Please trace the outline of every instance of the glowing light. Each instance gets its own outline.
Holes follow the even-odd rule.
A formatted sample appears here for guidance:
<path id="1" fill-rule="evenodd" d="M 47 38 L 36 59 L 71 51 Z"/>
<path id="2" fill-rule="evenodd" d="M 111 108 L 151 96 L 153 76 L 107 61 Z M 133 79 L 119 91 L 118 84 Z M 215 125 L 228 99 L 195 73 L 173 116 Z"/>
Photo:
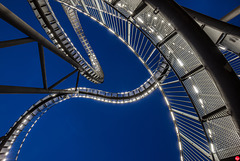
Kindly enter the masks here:
<path id="1" fill-rule="evenodd" d="M 237 155 L 235 158 L 236 161 L 239 161 L 240 159 L 239 155 L 238 157 Z"/>
<path id="2" fill-rule="evenodd" d="M 142 23 L 144 23 L 144 21 L 139 17 L 137 17 L 137 20 Z"/>
<path id="3" fill-rule="evenodd" d="M 5 155 L 6 156 L 10 153 L 8 152 L 6 152 Z"/>
<path id="4" fill-rule="evenodd" d="M 92 17 L 89 18 L 94 19 L 92 20 L 96 21 L 96 18 Z"/>
<path id="5" fill-rule="evenodd" d="M 159 88 L 162 92 L 162 87 L 160 86 L 159 87 Z"/>
<path id="6" fill-rule="evenodd" d="M 126 7 L 126 5 L 124 4 L 118 3 L 117 5 L 120 7 Z"/>
<path id="7" fill-rule="evenodd" d="M 199 91 L 197 87 L 193 85 L 193 88 L 196 93 L 199 93 Z"/>
<path id="8" fill-rule="evenodd" d="M 210 129 L 208 129 L 209 134 L 210 138 L 212 137 L 212 133 Z"/>
<path id="9" fill-rule="evenodd" d="M 180 59 L 177 59 L 178 62 L 180 66 L 183 66 L 184 65 Z"/>
<path id="10" fill-rule="evenodd" d="M 151 27 L 147 27 L 149 28 L 151 32 L 155 32 L 154 31 Z"/>
<path id="11" fill-rule="evenodd" d="M 199 99 L 199 101 L 203 106 L 203 100 L 201 99 Z"/>
<path id="12" fill-rule="evenodd" d="M 170 105 L 168 100 L 167 97 L 164 97 L 165 101 L 166 101 L 167 105 Z"/>
<path id="13" fill-rule="evenodd" d="M 113 30 L 109 28 L 108 30 L 113 33 L 115 32 Z"/>
<path id="14" fill-rule="evenodd" d="M 157 17 L 152 18 L 155 20 L 157 20 Z"/>
<path id="15" fill-rule="evenodd" d="M 131 51 L 134 52 L 135 52 L 133 48 L 130 46 L 128 46 Z"/>
<path id="16" fill-rule="evenodd" d="M 209 128 L 208 130 L 209 134 L 212 134 L 211 130 Z"/>
<path id="17" fill-rule="evenodd" d="M 220 49 L 225 50 L 226 50 L 226 47 L 222 46 L 219 46 Z"/>
<path id="18" fill-rule="evenodd" d="M 180 152 L 182 150 L 182 146 L 180 142 L 179 141 L 179 146 Z"/>
<path id="19" fill-rule="evenodd" d="M 128 10 L 128 11 L 132 16 L 133 12 Z"/>
<path id="20" fill-rule="evenodd" d="M 173 112 L 171 112 L 171 116 L 173 120 L 174 122 L 175 120 L 175 118 Z"/>
<path id="21" fill-rule="evenodd" d="M 179 132 L 177 127 L 175 127 L 176 132 L 178 135 Z"/>
<path id="22" fill-rule="evenodd" d="M 162 41 L 164 39 L 159 35 L 158 34 L 157 38 Z"/>
<path id="23" fill-rule="evenodd" d="M 214 154 L 215 153 L 214 146 L 211 142 L 210 147 L 211 145 L 211 150 Z"/>
<path id="24" fill-rule="evenodd" d="M 148 14 L 146 15 L 149 17 L 152 15 Z"/>
<path id="25" fill-rule="evenodd" d="M 122 37 L 119 36 L 119 39 L 123 42 L 125 42 Z"/>

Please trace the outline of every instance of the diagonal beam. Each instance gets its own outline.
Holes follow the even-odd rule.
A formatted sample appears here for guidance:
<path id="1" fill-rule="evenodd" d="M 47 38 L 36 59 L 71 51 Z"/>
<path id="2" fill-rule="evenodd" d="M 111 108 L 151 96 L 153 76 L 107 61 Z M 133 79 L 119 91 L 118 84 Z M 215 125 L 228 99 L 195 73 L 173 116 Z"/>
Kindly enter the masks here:
<path id="1" fill-rule="evenodd" d="M 174 109 L 172 109 L 172 111 L 179 114 L 192 119 L 198 121 L 200 121 L 198 117 L 192 115 L 178 110 Z"/>
<path id="2" fill-rule="evenodd" d="M 211 159 L 212 159 L 211 153 L 210 155 L 208 152 L 207 152 L 202 148 L 188 138 L 184 135 L 181 133 L 180 132 L 180 136 L 183 138 L 189 143 L 197 149 L 203 154 L 207 157 Z"/>
<path id="3" fill-rule="evenodd" d="M 76 93 L 76 91 L 68 90 L 52 89 L 54 90 L 40 88 L 26 87 L 14 86 L 10 86 L 0 85 L 0 94 L 43 94 L 47 93 L 47 94 L 51 93 L 60 94 L 71 94 Z"/>
<path id="4" fill-rule="evenodd" d="M 42 45 L 38 43 L 39 53 L 41 66 L 42 76 L 43 83 L 44 89 L 47 89 L 47 82 L 46 71 L 45 64 L 44 53 L 43 46 Z"/>
<path id="5" fill-rule="evenodd" d="M 221 21 L 226 22 L 227 22 L 234 18 L 240 14 L 240 6 L 237 7 L 226 15 L 220 19 Z"/>
<path id="6" fill-rule="evenodd" d="M 88 10 L 84 1 L 82 0 L 78 1 L 80 2 L 87 13 L 90 14 Z"/>
<path id="7" fill-rule="evenodd" d="M 76 84 L 75 91 L 77 91 L 78 84 L 79 82 L 80 72 L 78 71 L 77 79 Z"/>
<path id="8" fill-rule="evenodd" d="M 99 4 L 98 0 L 95 1 L 98 9 L 98 11 L 100 15 L 101 19 L 104 24 L 106 24 L 104 17 L 100 8 L 100 4 Z"/>
<path id="9" fill-rule="evenodd" d="M 25 38 L 23 38 L 11 40 L 5 41 L 0 41 L 0 48 L 2 48 L 14 46 L 28 43 L 32 42 L 36 41 L 35 40 L 29 37 Z"/>
<path id="10" fill-rule="evenodd" d="M 79 70 L 76 69 L 70 73 L 58 81 L 54 84 L 48 88 L 49 90 L 53 88 L 65 80 Z"/>
<path id="11" fill-rule="evenodd" d="M 75 67 L 82 71 L 83 70 L 81 66 L 75 61 L 69 57 L 67 56 L 56 47 L 39 33 L 31 27 L 21 19 L 1 4 L 0 5 L 0 18 L 2 19 L 19 30 L 27 35 L 44 46 L 45 47 L 60 57 Z"/>

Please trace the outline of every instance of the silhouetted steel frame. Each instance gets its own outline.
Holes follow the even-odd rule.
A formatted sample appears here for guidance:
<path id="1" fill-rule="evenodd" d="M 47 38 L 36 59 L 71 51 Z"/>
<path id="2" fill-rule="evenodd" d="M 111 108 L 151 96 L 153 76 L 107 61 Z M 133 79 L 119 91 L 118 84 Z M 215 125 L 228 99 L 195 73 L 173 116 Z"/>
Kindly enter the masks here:
<path id="1" fill-rule="evenodd" d="M 25 38 L 16 39 L 12 40 L 4 41 L 0 41 L 0 48 L 2 48 L 14 46 L 23 44 L 28 43 L 36 41 L 35 40 L 29 37 L 27 37 Z"/>
<path id="2" fill-rule="evenodd" d="M 188 39 L 187 40 L 184 34 L 182 34 L 182 32 L 184 33 L 184 32 L 190 32 L 188 30 L 182 31 L 179 30 L 179 27 L 181 29 L 182 27 L 186 27 L 186 25 L 185 26 L 183 25 L 183 26 L 181 26 L 181 23 L 179 24 L 179 26 L 175 24 L 177 24 L 171 21 L 171 18 L 170 20 L 172 24 L 174 24 L 177 29 L 178 33 L 182 34 L 186 40 L 188 41 L 189 44 L 190 44 L 191 47 L 194 49 L 198 49 L 199 47 L 192 47 L 192 45 L 194 45 L 195 43 L 191 41 L 189 42 Z M 169 3 L 169 2 L 167 2 L 164 0 L 165 2 L 153 2 L 153 3 L 152 2 L 153 0 L 148 0 L 146 1 L 147 3 L 156 5 L 156 3 L 158 4 L 158 3 L 165 3 L 166 4 Z M 218 55 L 221 55 L 220 51 L 218 51 L 218 49 L 217 49 L 216 46 L 214 50 L 211 50 L 211 52 L 213 52 L 213 54 L 216 54 L 217 55 L 218 54 Z M 207 63 L 205 62 L 204 66 L 210 74 L 209 70 L 211 69 L 206 66 Z M 169 6 L 169 5 L 167 5 L 169 9 L 169 7 L 172 8 L 173 7 L 173 8 L 176 7 L 176 6 L 173 5 L 173 6 Z M 169 14 L 165 15 L 165 17 L 169 19 Z M 201 43 L 206 43 L 201 41 L 200 39 L 201 43 L 197 45 L 204 46 L 205 47 L 204 45 L 201 45 Z M 212 44 L 210 43 L 211 45 L 208 45 L 208 48 L 209 46 L 214 47 L 215 45 L 212 45 L 213 43 Z M 164 13 L 161 8 L 161 9 L 162 14 L 166 14 L 166 11 Z M 216 54 L 216 52 L 213 52 L 214 51 L 217 49 L 217 52 L 220 52 Z M 194 21 L 192 20 L 197 25 L 197 27 L 201 29 Z M 195 30 L 198 30 L 197 28 L 195 28 L 195 25 L 194 28 L 195 28 Z M 210 40 L 207 35 L 205 37 L 207 36 L 208 40 Z M 189 22 L 188 23 L 189 26 L 187 26 L 188 27 L 190 26 L 191 27 L 191 25 L 189 25 Z M 199 55 L 200 54 L 197 50 L 194 50 L 197 51 Z M 206 57 L 206 55 L 209 56 L 205 53 L 205 57 Z M 172 16 L 174 17 L 173 15 L 175 15 L 173 14 L 173 15 L 171 15 L 170 17 Z M 215 80 L 216 85 L 218 85 Z M 177 11 L 179 11 L 177 10 L 176 12 L 174 12 L 176 14 Z M 209 52 L 206 49 L 207 53 Z M 174 3 L 174 2 L 170 2 L 170 3 Z M 199 32 L 203 30 L 199 30 Z M 200 59 L 203 59 L 204 58 L 204 55 L 203 58 Z M 160 5 L 162 7 L 162 4 Z M 173 12 L 172 9 L 171 12 Z M 176 17 L 179 18 L 179 16 Z M 186 18 L 189 19 L 189 17 Z M 177 6 L 178 8 L 179 6 Z M 190 24 L 192 24 L 192 22 Z M 211 42 L 211 41 L 208 41 Z M 185 14 L 185 15 L 187 15 Z M 185 34 L 187 34 L 185 33 Z M 200 36 L 198 35 L 198 36 Z M 187 38 L 189 38 L 187 37 Z M 200 56 L 198 55 L 198 56 Z M 220 60 L 222 60 L 220 59 Z M 226 60 L 224 59 L 224 60 Z M 210 62 L 212 62 L 210 61 Z M 184 12 L 183 12 L 184 13 Z M 179 13 L 178 13 L 179 14 Z M 184 15 L 184 14 L 183 15 Z M 192 30 L 191 31 L 192 31 Z M 191 35 L 191 34 L 190 34 Z M 203 36 L 204 37 L 204 36 Z M 207 39 L 206 39 L 207 40 Z M 211 46 L 212 45 L 212 46 Z M 220 54 L 219 54 L 220 53 Z M 235 74 L 234 74 L 235 75 Z M 212 75 L 211 75 L 212 76 Z M 230 84 L 231 84 L 231 83 Z M 229 84 L 228 85 L 229 85 Z"/>
<path id="3" fill-rule="evenodd" d="M 221 94 L 222 97 L 228 109 L 232 116 L 234 122 L 239 131 L 240 127 L 240 98 L 239 100 L 240 92 L 240 81 L 230 65 L 216 46 L 211 40 L 208 36 L 201 28 L 192 18 L 192 17 L 183 10 L 177 3 L 172 0 L 143 0 L 148 4 L 157 9 L 168 19 L 170 23 L 172 23 L 175 28 L 184 38 L 195 52 L 197 56 L 202 63 L 209 75 L 210 75 Z"/>
<path id="4" fill-rule="evenodd" d="M 17 128 L 20 123 L 24 120 L 28 118 L 27 117 L 30 113 L 32 115 L 31 113 L 39 107 L 40 106 L 45 104 L 43 103 L 45 103 L 50 100 L 57 97 L 62 96 L 64 96 L 64 94 L 57 94 L 57 95 L 49 97 L 49 98 L 43 101 L 39 104 L 40 105 L 27 111 L 27 115 L 25 115 L 25 117 L 23 117 L 12 127 L 10 131 L 8 131 L 8 135 L 3 136 L 2 142 L 0 144 L 0 149 L 2 149 L 4 145 L 5 145 L 9 138 L 14 132 Z"/>
<path id="5" fill-rule="evenodd" d="M 231 20 L 240 14 L 240 6 L 237 7 L 231 11 L 226 15 L 219 20 L 226 22 L 227 22 Z"/>
<path id="6" fill-rule="evenodd" d="M 63 59 L 76 68 L 77 69 L 73 71 L 78 71 L 76 70 L 82 71 L 82 67 L 74 60 L 69 57 L 62 52 L 50 42 L 39 33 L 31 27 L 21 19 L 1 4 L 0 5 L 0 18 L 2 19 L 22 32 L 29 36 L 28 38 L 24 38 L 20 39 L 6 41 L 0 42 L 0 46 L 3 47 L 9 47 L 11 46 L 23 44 L 35 41 L 39 42 L 38 43 L 41 65 L 43 82 L 44 88 L 21 87 L 17 86 L 10 86 L 0 85 L 0 94 L 10 94 L 23 93 L 21 94 L 30 93 L 66 93 L 64 94 L 72 93 L 76 93 L 76 91 L 72 91 L 61 89 L 51 89 L 73 74 L 73 72 L 72 72 L 59 81 L 49 88 L 47 88 L 47 82 L 43 52 L 43 46 L 45 47 Z"/>
<path id="7" fill-rule="evenodd" d="M 193 106 L 196 112 L 202 126 L 203 127 L 204 127 L 203 121 L 202 121 L 200 116 L 191 97 L 185 86 L 183 82 L 183 79 L 180 77 L 179 76 L 174 68 L 172 68 L 171 63 L 160 50 L 159 47 L 160 46 L 164 44 L 168 40 L 174 36 L 179 33 L 176 29 L 171 33 L 171 34 L 161 41 L 164 43 L 159 43 L 153 46 L 155 46 L 155 47 L 162 55 L 171 67 L 174 72 L 179 80 L 190 99 L 191 103 Z M 191 71 L 194 73 L 187 73 L 191 75 L 196 72 L 202 70 L 203 66 L 201 64 L 201 66 L 196 68 L 196 70 Z M 136 24 L 132 23 L 135 27 L 139 29 L 142 33 L 144 35 L 147 37 L 149 37 L 148 33 L 144 32 L 142 32 L 138 26 Z M 210 142 L 205 128 L 203 128 L 203 130 L 205 135 L 208 142 Z M 118 11 L 118 9 L 114 6 L 106 1 L 103 1 L 107 4 L 113 8 Z M 131 22 L 130 19 L 120 12 L 119 12 L 121 15 L 129 21 Z M 214 161 L 215 161 L 214 157 L 212 152 L 210 150 L 210 155 L 212 156 L 213 160 Z M 153 44 L 154 44 L 150 38 L 149 41 Z M 181 139 L 182 138 L 178 137 L 179 141 L 181 141 Z M 183 155 L 182 151 L 180 151 L 181 155 Z M 170 107 L 169 110 L 170 111 L 172 111 Z M 175 125 L 176 127 L 178 126 L 176 125 Z"/>
<path id="8" fill-rule="evenodd" d="M 185 7 L 182 7 L 191 17 L 197 21 L 198 21 L 209 26 L 219 30 L 222 32 L 236 36 L 240 37 L 240 28 L 237 26 L 224 22 L 208 16 L 203 14 L 190 9 Z"/>
<path id="9" fill-rule="evenodd" d="M 33 115 L 32 112 L 34 111 L 42 105 L 43 105 L 50 100 L 52 100 L 57 97 L 62 96 L 60 97 L 65 97 L 68 95 L 64 94 L 55 94 L 57 95 L 52 95 L 48 98 L 40 103 L 36 106 L 32 108 L 31 109 L 26 111 L 27 113 L 23 114 L 26 115 L 19 120 L 17 122 L 11 129 L 12 130 L 8 131 L 6 135 L 0 138 L 1 141 L 2 139 L 2 142 L 0 144 L 0 152 L 1 150 L 10 137 L 12 135 L 19 125 L 20 124 L 24 121 L 23 120 L 27 119 L 27 116 L 32 115 Z M 169 69 L 169 65 L 162 73 L 162 75 L 159 79 L 163 78 Z M 132 96 L 128 96 L 128 98 L 131 98 L 136 97 L 141 95 L 141 93 L 137 93 L 139 94 L 136 94 Z M 87 92 L 79 91 L 76 93 L 87 94 L 88 94 Z M 104 96 L 102 95 L 103 98 L 112 98 L 112 96 Z M 154 85 L 155 84 L 151 84 L 148 88 L 152 88 Z M 93 96 L 97 96 L 97 94 L 90 94 Z M 117 97 L 114 99 L 118 99 L 119 98 Z M 122 99 L 121 96 L 119 99 Z M 75 72 L 77 71 L 76 69 Z"/>

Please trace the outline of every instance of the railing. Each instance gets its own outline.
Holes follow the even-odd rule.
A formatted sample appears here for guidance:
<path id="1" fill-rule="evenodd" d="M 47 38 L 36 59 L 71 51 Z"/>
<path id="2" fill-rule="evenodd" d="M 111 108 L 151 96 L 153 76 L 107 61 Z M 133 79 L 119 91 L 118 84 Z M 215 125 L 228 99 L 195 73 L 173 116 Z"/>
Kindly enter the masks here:
<path id="1" fill-rule="evenodd" d="M 158 87 L 163 94 L 165 100 L 169 108 L 177 133 L 181 160 L 212 160 L 224 159 L 231 157 L 240 153 L 240 139 L 235 125 L 223 99 L 222 94 L 208 70 L 206 66 L 199 57 L 198 52 L 189 43 L 177 28 L 158 10 L 145 3 L 140 0 L 122 0 L 108 1 L 104 2 L 100 0 L 83 0 L 79 1 L 59 0 L 64 6 L 65 10 L 76 10 L 88 16 L 105 27 L 129 47 L 146 68 L 152 77 L 140 87 L 132 91 L 117 93 L 106 92 L 87 88 L 78 88 L 80 94 L 51 95 L 38 102 L 25 112 L 8 132 L 9 136 L 6 140 L 2 153 L 2 158 L 6 158 L 4 156 L 22 130 L 33 117 L 39 119 L 51 106 L 68 98 L 77 97 L 81 97 L 93 99 L 110 103 L 129 103 L 141 99 Z M 46 17 L 50 15 L 48 20 L 56 24 L 61 28 L 48 3 L 43 0 L 39 2 L 48 6 L 42 5 L 37 9 L 42 11 Z M 227 51 L 223 53 L 236 72 L 239 76 L 239 57 L 232 52 Z M 53 36 L 48 32 L 46 22 L 44 23 L 40 20 L 41 24 L 54 42 L 59 36 Z M 80 24 L 76 12 L 75 15 L 70 17 L 71 21 L 76 22 Z M 73 23 L 73 26 L 76 31 L 80 27 Z M 217 46 L 222 45 L 221 41 L 216 41 Z M 35 9 L 35 5 L 32 5 L 36 15 L 39 16 Z M 70 43 L 72 48 L 77 51 L 74 46 Z M 169 72 L 168 64 L 172 70 Z M 77 55 L 76 61 L 81 56 Z M 73 12 L 65 12 L 70 15 Z M 25 139 L 29 132 L 26 133 Z"/>

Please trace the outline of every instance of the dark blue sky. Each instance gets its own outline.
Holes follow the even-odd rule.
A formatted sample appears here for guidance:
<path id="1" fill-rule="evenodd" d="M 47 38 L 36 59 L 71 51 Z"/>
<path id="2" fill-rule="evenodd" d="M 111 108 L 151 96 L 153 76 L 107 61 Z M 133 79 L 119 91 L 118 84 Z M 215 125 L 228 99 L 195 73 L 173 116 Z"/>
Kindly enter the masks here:
<path id="1" fill-rule="evenodd" d="M 148 97 L 132 104 L 118 105 L 108 104 L 87 99 L 74 99 L 68 100 L 55 106 L 46 114 L 41 119 L 33 129 L 23 146 L 21 153 L 19 157 L 19 161 L 50 161 L 54 160 L 63 161 L 69 160 L 94 161 L 155 161 L 166 160 L 171 161 L 180 160 L 176 135 L 170 115 L 163 99 L 159 91 L 156 91 Z M 85 16 L 80 16 L 81 21 L 86 35 L 94 50 L 103 69 L 105 76 L 104 84 L 96 85 L 81 77 L 78 85 L 115 92 L 122 91 L 131 90 L 142 84 L 150 76 L 131 51 L 112 34 L 104 28 Z M 24 45 L 1 49 L 0 52 L 0 69 L 1 75 L 0 84 L 7 85 L 13 85 L 37 87 L 42 87 L 40 63 L 38 53 L 37 42 Z M 4 135 L 18 118 L 22 114 L 33 104 L 46 95 L 27 95 L 0 95 L 1 104 L 0 111 L 0 136 Z M 178 0 L 179 4 L 219 19 L 234 8 L 240 4 L 238 0 L 200 0 L 196 1 L 188 0 Z M 72 67 L 56 56 L 52 53 L 45 49 L 45 54 L 48 83 L 50 85 L 72 71 Z M 34 15 L 27 1 L 11 0 L 13 1 L 3 0 L 0 2 L 6 6 L 40 33 L 47 37 Z M 86 58 L 86 56 L 74 32 L 58 4 L 54 1 L 50 1 L 59 20 L 67 33 L 76 46 Z M 0 21 L 0 33 L 1 41 L 17 38 L 22 38 L 26 36 L 1 20 Z M 76 74 L 58 87 L 63 88 L 75 86 Z M 231 23 L 239 25 L 238 18 Z M 10 155 L 9 158 L 14 157 Z"/>

